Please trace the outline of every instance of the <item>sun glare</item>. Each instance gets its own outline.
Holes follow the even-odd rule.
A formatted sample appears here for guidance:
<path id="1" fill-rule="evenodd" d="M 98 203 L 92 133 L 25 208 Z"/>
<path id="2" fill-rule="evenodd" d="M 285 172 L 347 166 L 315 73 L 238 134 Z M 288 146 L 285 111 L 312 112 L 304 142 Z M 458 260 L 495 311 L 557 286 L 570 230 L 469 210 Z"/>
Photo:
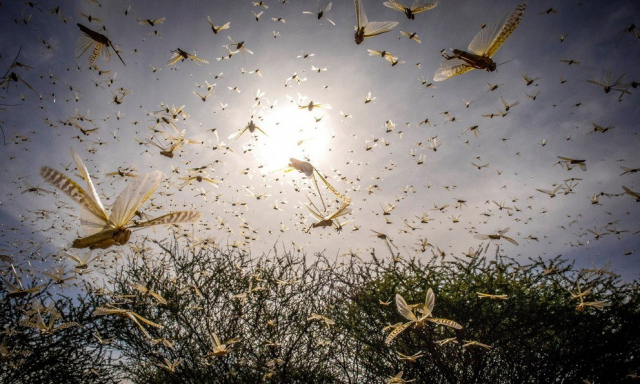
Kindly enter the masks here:
<path id="1" fill-rule="evenodd" d="M 291 105 L 269 112 L 258 125 L 264 128 L 269 137 L 260 137 L 259 143 L 254 150 L 254 155 L 267 172 L 272 172 L 281 169 L 287 168 L 290 158 L 296 158 L 302 160 L 308 159 L 313 165 L 322 163 L 325 155 L 328 151 L 328 132 L 326 126 L 325 118 L 320 122 L 315 122 L 314 116 L 318 117 L 323 114 L 322 111 L 310 112 L 306 109 L 300 109 L 296 106 Z"/>

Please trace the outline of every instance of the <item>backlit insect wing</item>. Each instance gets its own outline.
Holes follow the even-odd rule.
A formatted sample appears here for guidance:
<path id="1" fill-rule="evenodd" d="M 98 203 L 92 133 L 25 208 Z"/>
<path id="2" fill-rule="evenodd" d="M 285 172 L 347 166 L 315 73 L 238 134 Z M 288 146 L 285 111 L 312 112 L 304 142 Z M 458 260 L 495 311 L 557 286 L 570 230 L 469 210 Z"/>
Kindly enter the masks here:
<path id="1" fill-rule="evenodd" d="M 209 62 L 207 60 L 200 58 L 195 55 L 191 54 L 187 54 L 189 58 L 193 60 L 194 61 L 201 63 L 208 64 Z"/>
<path id="2" fill-rule="evenodd" d="M 158 225 L 174 224 L 183 223 L 189 223 L 196 222 L 201 218 L 201 213 L 196 211 L 175 211 L 177 212 L 172 212 L 145 222 L 134 225 L 129 228 L 140 228 Z"/>
<path id="3" fill-rule="evenodd" d="M 520 21 L 526 8 L 526 2 L 517 7 L 514 12 L 495 23 L 482 29 L 474 38 L 468 46 L 469 53 L 462 51 L 457 51 L 458 54 L 468 56 L 469 61 L 476 61 L 482 58 L 491 58 L 515 29 Z M 441 64 L 434 77 L 434 81 L 442 81 L 455 76 L 465 73 L 473 69 L 472 65 L 461 59 L 457 58 L 445 61 Z M 494 66 L 496 65 L 489 60 Z M 473 57 L 475 55 L 480 57 Z"/>
<path id="4" fill-rule="evenodd" d="M 158 186 L 163 176 L 162 171 L 156 170 L 142 176 L 129 184 L 120 194 L 117 198 L 112 208 L 110 222 L 117 228 L 125 227 L 143 203 L 151 196 Z"/>
<path id="5" fill-rule="evenodd" d="M 228 139 L 232 141 L 232 142 L 236 140 L 250 128 L 247 125 L 246 127 L 228 136 Z"/>
<path id="6" fill-rule="evenodd" d="M 486 249 L 485 247 L 485 254 L 486 254 L 488 250 L 491 243 L 491 241 L 495 239 L 495 236 L 491 235 L 477 234 L 473 236 L 475 237 L 474 238 L 482 240 L 489 240 L 489 244 L 488 242 Z"/>
<path id="7" fill-rule="evenodd" d="M 323 198 L 318 186 L 316 175 L 322 180 L 326 187 L 338 197 L 342 200 L 345 201 L 342 195 L 336 191 L 334 187 L 329 184 L 327 180 L 321 175 L 315 167 L 308 162 L 295 159 L 296 158 L 290 158 L 289 168 L 284 170 L 285 173 L 290 171 L 297 170 L 302 173 L 308 178 L 312 179 L 317 192 L 319 196 L 324 209 L 327 209 Z"/>
<path id="8" fill-rule="evenodd" d="M 176 64 L 176 63 L 182 59 L 184 59 L 184 56 L 181 54 L 179 49 L 175 51 L 172 56 L 169 60 L 166 65 L 168 66 Z"/>
<path id="9" fill-rule="evenodd" d="M 414 323 L 413 321 L 408 321 L 410 322 L 404 323 L 395 328 L 385 339 L 385 344 L 389 345 L 399 334 Z"/>
<path id="10" fill-rule="evenodd" d="M 435 305 L 435 295 L 432 289 L 430 288 L 429 288 L 426 295 L 425 299 L 425 303 L 423 309 L 423 317 L 428 317 L 432 316 L 432 312 Z"/>
<path id="11" fill-rule="evenodd" d="M 434 8 L 438 5 L 438 1 L 437 1 L 433 3 L 423 4 L 425 2 L 422 0 L 416 0 L 410 8 L 413 14 L 420 13 Z"/>
<path id="12" fill-rule="evenodd" d="M 622 187 L 627 194 L 635 198 L 636 200 L 636 202 L 640 202 L 640 193 L 637 193 L 633 191 L 627 187 L 626 186 L 622 186 Z"/>
<path id="13" fill-rule="evenodd" d="M 506 240 L 517 246 L 520 244 L 515 240 L 507 236 L 502 235 L 501 237 Z"/>
<path id="14" fill-rule="evenodd" d="M 81 57 L 87 50 L 93 46 L 93 50 L 89 58 L 89 63 L 93 64 L 101 52 L 103 44 L 98 43 L 85 34 L 80 36 L 77 42 L 75 53 L 76 58 Z"/>
<path id="15" fill-rule="evenodd" d="M 37 286 L 32 288 L 26 289 L 23 288 L 19 279 L 17 281 L 19 285 L 15 285 L 5 278 L 1 276 L 0 277 L 5 284 L 5 288 L 7 291 L 6 297 L 10 298 L 14 298 L 26 296 L 30 293 L 37 292 L 45 286 L 43 285 Z"/>
<path id="16" fill-rule="evenodd" d="M 470 71 L 474 68 L 470 67 L 465 61 L 458 59 L 453 59 L 440 63 L 440 68 L 436 72 L 434 77 L 434 81 L 443 81 L 452 77 L 460 75 Z"/>
<path id="17" fill-rule="evenodd" d="M 526 3 L 524 3 L 519 5 L 513 13 L 505 17 L 492 25 L 482 29 L 474 38 L 468 46 L 468 50 L 475 54 L 488 57 L 492 57 L 516 28 L 518 25 L 523 15 L 526 8 Z"/>
<path id="18" fill-rule="evenodd" d="M 153 171 L 142 176 L 129 184 L 120 194 L 113 205 L 110 217 L 106 214 L 91 180 L 85 165 L 77 154 L 72 149 L 72 154 L 83 177 L 86 181 L 91 194 L 88 193 L 72 180 L 57 170 L 45 166 L 41 168 L 40 174 L 48 182 L 73 199 L 81 208 L 81 226 L 86 237 L 74 240 L 73 248 L 108 248 L 113 245 L 122 245 L 128 242 L 130 230 L 126 227 L 140 206 L 148 199 L 158 186 L 163 176 L 162 171 Z M 181 212 L 173 212 L 152 220 L 131 226 L 131 228 L 137 228 L 163 224 L 171 224 L 193 222 L 199 219 L 201 213 L 193 211 L 185 211 Z"/>
<path id="19" fill-rule="evenodd" d="M 456 322 L 452 320 L 441 318 L 434 318 L 430 317 L 426 319 L 430 322 L 450 327 L 456 329 L 462 329 L 463 327 L 459 324 Z"/>
<path id="20" fill-rule="evenodd" d="M 221 26 L 215 26 L 212 21 L 209 15 L 207 18 L 207 19 L 209 23 L 214 34 L 216 34 L 219 32 L 223 30 L 229 29 L 230 26 L 230 22 L 228 22 Z"/>
<path id="21" fill-rule="evenodd" d="M 506 233 L 511 229 L 508 227 L 499 231 L 498 231 L 497 235 L 503 239 L 504 239 L 510 242 L 515 245 L 519 245 L 518 242 L 511 238 L 507 236 L 505 236 L 505 232 Z"/>
<path id="22" fill-rule="evenodd" d="M 381 34 L 391 31 L 394 28 L 400 23 L 396 22 L 368 22 L 363 5 L 363 0 L 354 0 L 357 22 L 355 33 L 355 40 L 356 44 L 361 44 L 365 38 L 369 38 Z"/>
<path id="23" fill-rule="evenodd" d="M 126 65 L 111 41 L 104 35 L 90 29 L 79 23 L 77 25 L 83 33 L 84 35 L 79 38 L 76 48 L 76 58 L 82 56 L 93 44 L 93 51 L 89 58 L 89 63 L 93 64 L 100 54 L 100 53 L 104 53 L 105 59 L 108 61 L 110 57 L 109 46 L 114 49 L 114 51 L 122 63 Z"/>
<path id="24" fill-rule="evenodd" d="M 399 313 L 405 318 L 410 321 L 414 322 L 418 321 L 418 319 L 408 305 L 401 295 L 397 294 L 396 295 L 396 305 Z"/>
<path id="25" fill-rule="evenodd" d="M 334 22 L 326 17 L 326 14 L 330 11 L 332 6 L 332 2 L 329 2 L 325 9 L 318 14 L 318 19 L 320 19 L 324 16 L 325 19 L 333 25 L 335 26 L 335 22 Z"/>
<path id="26" fill-rule="evenodd" d="M 88 188 L 91 194 L 88 193 L 72 180 L 62 173 L 56 170 L 46 166 L 42 167 L 39 174 L 48 182 L 73 199 L 81 208 L 81 225 L 86 236 L 95 234 L 107 228 L 111 227 L 109 219 L 99 198 L 84 164 L 78 155 L 72 149 L 72 154 L 77 165 L 78 169 L 87 183 Z"/>

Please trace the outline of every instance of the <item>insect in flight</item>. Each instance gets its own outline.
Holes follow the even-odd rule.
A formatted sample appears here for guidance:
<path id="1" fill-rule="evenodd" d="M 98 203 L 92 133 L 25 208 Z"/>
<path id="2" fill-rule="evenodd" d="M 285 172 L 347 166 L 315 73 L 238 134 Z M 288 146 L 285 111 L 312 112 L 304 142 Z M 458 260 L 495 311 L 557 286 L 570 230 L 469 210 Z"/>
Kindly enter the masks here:
<path id="1" fill-rule="evenodd" d="M 432 312 L 435 305 L 435 296 L 432 289 L 430 287 L 426 295 L 424 304 L 417 305 L 417 310 L 421 312 L 422 316 L 419 318 L 415 315 L 411 307 L 406 302 L 401 295 L 396 294 L 396 303 L 398 311 L 401 315 L 409 321 L 395 328 L 385 339 L 385 344 L 389 345 L 400 333 L 413 324 L 419 326 L 427 322 L 431 322 L 443 325 L 457 329 L 462 329 L 462 326 L 456 322 L 452 320 L 441 318 L 433 318 Z"/>
<path id="2" fill-rule="evenodd" d="M 128 242 L 133 228 L 141 228 L 164 224 L 190 223 L 198 221 L 201 215 L 198 211 L 182 211 L 172 212 L 151 220 L 133 225 L 129 224 L 133 216 L 140 207 L 152 194 L 158 186 L 163 176 L 162 171 L 154 171 L 141 176 L 133 181 L 120 193 L 111 209 L 111 214 L 107 215 L 85 165 L 79 155 L 72 149 L 72 155 L 79 171 L 87 183 L 89 194 L 74 181 L 62 173 L 47 166 L 43 166 L 40 171 L 40 175 L 48 182 L 67 195 L 81 206 L 81 225 L 86 236 L 73 241 L 72 248 L 106 249 L 114 245 L 123 245 Z"/>
<path id="3" fill-rule="evenodd" d="M 212 21 L 210 17 L 211 16 L 207 16 L 208 23 L 209 23 L 212 30 L 214 34 L 216 34 L 221 31 L 224 30 L 229 29 L 230 25 L 230 22 L 228 22 L 223 25 L 219 26 L 215 26 Z"/>
<path id="4" fill-rule="evenodd" d="M 440 64 L 440 68 L 435 72 L 434 81 L 442 81 L 454 76 L 462 74 L 474 69 L 483 69 L 489 72 L 496 70 L 497 66 L 492 57 L 515 29 L 519 23 L 526 8 L 526 2 L 518 6 L 515 11 L 504 19 L 499 21 L 492 25 L 482 29 L 474 38 L 468 46 L 468 52 L 463 50 L 453 49 L 451 56 L 442 49 L 441 54 L 447 61 Z"/>
<path id="5" fill-rule="evenodd" d="M 357 21 L 357 25 L 355 29 L 355 41 L 358 45 L 362 43 L 364 39 L 388 32 L 394 28 L 400 23 L 387 21 L 383 22 L 368 22 L 363 5 L 363 0 L 354 0 Z"/>
<path id="6" fill-rule="evenodd" d="M 317 192 L 321 200 L 323 205 L 323 209 L 326 209 L 322 196 L 318 187 L 316 176 L 321 180 L 330 191 L 334 193 L 338 198 L 344 202 L 346 201 L 346 198 L 336 190 L 316 168 L 308 162 L 299 160 L 294 158 L 290 158 L 289 168 L 284 171 L 285 173 L 291 171 L 295 169 L 304 174 L 307 178 L 311 178 L 313 181 Z"/>
<path id="7" fill-rule="evenodd" d="M 260 131 L 261 132 L 266 136 L 268 136 L 263 130 L 256 125 L 254 123 L 251 119 L 250 121 L 245 128 L 234 133 L 229 136 L 228 139 L 234 141 L 238 139 L 241 135 L 242 136 L 248 129 L 250 133 L 252 133 L 256 130 Z"/>
<path id="8" fill-rule="evenodd" d="M 424 4 L 424 0 L 416 0 L 409 8 L 401 4 L 396 0 L 390 0 L 383 3 L 383 5 L 387 7 L 404 13 L 408 19 L 415 20 L 415 14 L 430 10 L 434 8 L 438 5 L 438 1 L 432 3 Z"/>
<path id="9" fill-rule="evenodd" d="M 170 59 L 167 63 L 167 66 L 173 65 L 177 63 L 177 62 L 181 60 L 183 61 L 187 59 L 191 59 L 192 60 L 197 62 L 195 63 L 201 63 L 208 64 L 208 61 L 200 58 L 195 55 L 189 53 L 179 48 L 178 48 L 174 51 L 174 53 Z"/>
<path id="10" fill-rule="evenodd" d="M 351 213 L 352 209 L 347 207 L 351 204 L 351 199 L 348 197 L 343 200 L 343 202 L 340 207 L 333 213 L 329 215 L 323 216 L 313 202 L 309 199 L 310 204 L 305 206 L 319 222 L 314 223 L 307 229 L 307 233 L 311 232 L 311 228 L 324 227 L 334 226 L 339 233 L 343 229 L 341 228 L 352 220 L 342 223 L 339 222 L 338 218 L 346 215 Z"/>
<path id="11" fill-rule="evenodd" d="M 478 234 L 474 236 L 476 239 L 485 240 L 489 239 L 489 244 L 490 244 L 492 240 L 497 240 L 504 239 L 508 241 L 517 246 L 519 245 L 518 242 L 511 238 L 504 235 L 509 231 L 509 227 L 506 228 L 501 230 L 498 230 L 496 234 L 485 235 L 483 234 Z M 485 248 L 485 253 L 486 253 L 489 247 L 489 245 L 488 244 L 486 250 Z"/>
<path id="12" fill-rule="evenodd" d="M 84 54 L 92 45 L 94 49 L 89 57 L 89 63 L 93 64 L 98 57 L 102 52 L 105 57 L 108 60 L 110 56 L 109 47 L 113 48 L 115 53 L 123 64 L 126 65 L 111 41 L 104 35 L 90 29 L 79 23 L 76 23 L 84 35 L 79 38 L 76 50 L 76 58 L 78 58 Z M 105 50 L 103 51 L 103 46 Z"/>
<path id="13" fill-rule="evenodd" d="M 314 13 L 315 12 L 305 11 L 304 10 L 303 14 L 310 14 L 317 15 L 317 19 L 320 20 L 324 17 L 325 19 L 333 25 L 335 25 L 335 23 L 331 20 L 326 17 L 326 15 L 330 10 L 332 6 L 332 2 L 329 2 L 324 10 L 321 9 L 320 1 L 318 1 L 318 12 Z"/>

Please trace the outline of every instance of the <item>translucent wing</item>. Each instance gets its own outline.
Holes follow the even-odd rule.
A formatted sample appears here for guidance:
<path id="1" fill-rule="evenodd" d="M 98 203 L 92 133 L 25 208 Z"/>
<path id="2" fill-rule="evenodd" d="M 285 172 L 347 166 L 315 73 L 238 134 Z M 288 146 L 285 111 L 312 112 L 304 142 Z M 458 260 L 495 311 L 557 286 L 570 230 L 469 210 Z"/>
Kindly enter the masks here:
<path id="1" fill-rule="evenodd" d="M 640 194 L 636 193 L 628 188 L 629 187 L 623 186 L 622 187 L 626 193 L 634 197 L 639 198 L 640 198 Z"/>
<path id="2" fill-rule="evenodd" d="M 196 222 L 201 218 L 201 213 L 197 211 L 178 211 L 176 212 L 172 212 L 151 220 L 132 226 L 132 228 L 148 227 L 150 226 L 170 224 L 187 223 Z"/>
<path id="3" fill-rule="evenodd" d="M 473 68 L 467 65 L 463 60 L 457 59 L 452 59 L 441 63 L 439 68 L 436 72 L 434 76 L 434 81 L 443 81 L 447 79 L 467 72 L 473 69 Z"/>
<path id="4" fill-rule="evenodd" d="M 91 194 L 90 196 L 96 204 L 101 210 L 105 217 L 107 216 L 104 210 L 104 206 L 103 206 L 91 179 L 86 166 L 80 156 L 71 147 L 71 152 L 75 162 L 76 162 L 77 168 L 80 173 L 85 180 L 87 184 L 89 191 Z"/>
<path id="5" fill-rule="evenodd" d="M 164 326 L 157 324 L 141 316 L 134 312 L 130 312 L 131 314 L 141 321 L 146 324 L 160 329 L 164 329 Z"/>
<path id="6" fill-rule="evenodd" d="M 328 13 L 331 9 L 332 5 L 332 1 L 331 3 L 330 1 L 323 12 L 323 14 L 324 14 Z"/>
<path id="7" fill-rule="evenodd" d="M 262 129 L 257 126 L 255 126 L 255 128 L 266 136 L 268 137 L 268 136 Z"/>
<path id="8" fill-rule="evenodd" d="M 6 288 L 9 293 L 13 293 L 18 292 L 22 290 L 22 288 L 16 285 L 15 285 L 8 280 L 1 276 L 0 275 L 0 279 L 2 279 L 6 286 Z"/>
<path id="9" fill-rule="evenodd" d="M 473 53 L 484 56 L 492 57 L 509 36 L 516 28 L 520 21 L 526 8 L 526 3 L 519 5 L 513 13 L 493 24 L 484 28 L 477 34 L 469 45 L 468 50 Z"/>
<path id="10" fill-rule="evenodd" d="M 350 203 L 351 202 L 345 202 L 331 217 L 331 219 L 333 219 L 350 214 L 352 211 L 352 209 L 351 208 L 347 208 Z"/>
<path id="11" fill-rule="evenodd" d="M 515 240 L 511 238 L 506 236 L 502 236 L 502 238 L 508 241 L 517 246 L 520 244 Z"/>
<path id="12" fill-rule="evenodd" d="M 319 212 L 319 211 L 313 202 L 308 198 L 309 200 L 310 205 L 304 204 L 304 205 L 313 215 L 316 219 L 320 221 L 324 220 L 324 218 Z"/>
<path id="13" fill-rule="evenodd" d="M 117 309 L 102 307 L 97 307 L 92 314 L 92 316 L 113 315 L 121 315 L 125 314 L 126 311 L 125 311 L 121 309 Z"/>
<path id="14" fill-rule="evenodd" d="M 331 192 L 332 192 L 339 198 L 343 201 L 345 201 L 345 197 L 336 190 L 317 170 L 315 172 L 321 180 Z M 315 181 L 315 176 L 314 178 L 314 183 Z M 316 189 L 317 187 L 317 182 L 316 184 Z"/>
<path id="15" fill-rule="evenodd" d="M 79 324 L 75 322 L 69 322 L 60 325 L 56 327 L 55 328 L 56 331 L 62 330 L 71 327 L 76 326 Z"/>
<path id="16" fill-rule="evenodd" d="M 426 4 L 420 5 L 423 1 L 417 0 L 411 7 L 411 9 L 414 14 L 422 12 L 433 9 L 434 8 L 438 5 L 437 1 L 433 3 Z"/>
<path id="17" fill-rule="evenodd" d="M 365 25 L 364 33 L 364 37 L 367 38 L 374 36 L 391 31 L 394 28 L 400 23 L 396 22 L 390 22 L 387 21 L 383 22 L 370 22 Z"/>
<path id="18" fill-rule="evenodd" d="M 94 48 L 90 56 L 89 57 L 89 63 L 92 64 L 93 64 L 100 55 L 100 54 L 102 51 L 103 44 L 102 44 L 95 42 L 94 44 Z"/>
<path id="19" fill-rule="evenodd" d="M 76 58 L 78 58 L 84 54 L 95 42 L 92 39 L 85 35 L 81 35 L 78 39 L 75 52 Z"/>
<path id="20" fill-rule="evenodd" d="M 403 331 L 410 326 L 414 322 L 407 322 L 394 329 L 386 338 L 385 340 L 385 344 L 389 344 Z"/>
<path id="21" fill-rule="evenodd" d="M 167 66 L 172 65 L 173 65 L 179 61 L 182 57 L 178 52 L 175 52 L 172 57 L 171 57 L 167 63 Z"/>
<path id="22" fill-rule="evenodd" d="M 396 294 L 396 304 L 399 312 L 402 316 L 411 321 L 416 321 L 418 320 L 414 313 L 411 310 L 403 298 L 398 294 Z"/>
<path id="23" fill-rule="evenodd" d="M 234 141 L 237 139 L 248 130 L 248 127 L 245 127 L 245 128 L 230 135 L 229 135 L 228 139 Z"/>
<path id="24" fill-rule="evenodd" d="M 362 0 L 354 0 L 356 13 L 357 22 L 357 26 L 358 30 L 362 27 L 368 24 L 368 22 L 364 9 L 363 5 Z"/>
<path id="25" fill-rule="evenodd" d="M 158 186 L 163 176 L 162 172 L 157 170 L 144 175 L 132 182 L 120 193 L 113 206 L 111 214 L 111 220 L 117 227 L 121 227 L 127 224 L 127 223 L 135 213 L 144 201 L 148 199 Z"/>
<path id="26" fill-rule="evenodd" d="M 426 295 L 425 302 L 424 312 L 423 316 L 431 316 L 433 309 L 435 305 L 435 296 L 432 289 L 430 288 L 429 288 Z"/>
<path id="27" fill-rule="evenodd" d="M 222 344 L 221 343 L 218 337 L 215 333 L 212 332 L 211 335 L 213 340 L 216 347 L 218 347 Z"/>
<path id="28" fill-rule="evenodd" d="M 210 62 L 206 61 L 208 60 L 202 59 L 194 55 L 189 54 L 189 56 L 192 60 L 203 63 L 207 64 Z"/>
<path id="29" fill-rule="evenodd" d="M 405 11 L 405 7 L 399 4 L 398 4 L 396 0 L 391 0 L 384 2 L 383 5 L 391 9 L 403 12 Z"/>
<path id="30" fill-rule="evenodd" d="M 427 318 L 428 321 L 439 324 L 443 325 L 457 329 L 461 329 L 463 328 L 461 325 L 454 321 L 448 319 L 438 318 Z"/>
<path id="31" fill-rule="evenodd" d="M 54 169 L 45 166 L 40 169 L 40 175 L 48 182 L 74 200 L 81 208 L 81 225 L 86 235 L 91 235 L 99 232 L 109 225 L 109 219 L 101 206 L 97 205 L 93 199 L 75 182 L 62 173 Z"/>

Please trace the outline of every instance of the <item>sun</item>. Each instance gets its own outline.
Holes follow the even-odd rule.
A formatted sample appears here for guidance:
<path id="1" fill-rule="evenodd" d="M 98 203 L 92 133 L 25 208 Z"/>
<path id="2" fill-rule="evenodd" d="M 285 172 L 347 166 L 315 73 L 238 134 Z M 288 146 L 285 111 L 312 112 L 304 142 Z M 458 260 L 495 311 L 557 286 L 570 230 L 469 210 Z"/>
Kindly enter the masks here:
<path id="1" fill-rule="evenodd" d="M 264 166 L 265 171 L 271 172 L 288 167 L 290 157 L 309 161 L 315 165 L 321 163 L 329 150 L 328 140 L 329 136 L 327 128 L 326 116 L 318 123 L 315 118 L 324 115 L 323 111 L 311 112 L 306 109 L 301 109 L 294 105 L 284 107 L 269 111 L 259 125 L 269 136 L 260 136 L 260 142 L 253 151 L 259 163 Z"/>

